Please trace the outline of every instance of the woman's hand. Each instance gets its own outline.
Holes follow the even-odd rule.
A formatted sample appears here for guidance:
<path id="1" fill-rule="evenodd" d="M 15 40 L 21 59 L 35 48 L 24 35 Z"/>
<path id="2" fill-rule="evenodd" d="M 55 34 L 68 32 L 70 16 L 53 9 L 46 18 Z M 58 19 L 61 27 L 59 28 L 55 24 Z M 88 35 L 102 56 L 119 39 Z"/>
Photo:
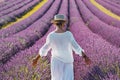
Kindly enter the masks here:
<path id="1" fill-rule="evenodd" d="M 32 62 L 32 66 L 35 67 L 36 67 L 37 63 L 37 59 L 35 58 L 33 58 Z"/>
<path id="2" fill-rule="evenodd" d="M 91 59 L 90 61 L 89 57 L 86 56 L 84 52 L 82 52 L 82 55 L 84 59 L 86 64 L 89 65 L 91 64 Z"/>
<path id="3" fill-rule="evenodd" d="M 87 57 L 83 58 L 85 59 L 85 63 L 88 65 L 92 64 L 91 63 L 91 60 Z"/>
<path id="4" fill-rule="evenodd" d="M 35 67 L 36 67 L 38 61 L 40 57 L 40 55 L 37 55 L 35 59 L 34 57 L 32 61 L 32 66 Z"/>

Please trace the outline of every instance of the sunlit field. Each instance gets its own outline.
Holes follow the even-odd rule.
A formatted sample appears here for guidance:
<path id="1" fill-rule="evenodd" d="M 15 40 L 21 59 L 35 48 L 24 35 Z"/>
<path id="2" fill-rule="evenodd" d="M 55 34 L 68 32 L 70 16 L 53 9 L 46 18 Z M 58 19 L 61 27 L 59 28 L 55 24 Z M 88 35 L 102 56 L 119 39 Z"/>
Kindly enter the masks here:
<path id="1" fill-rule="evenodd" d="M 68 30 L 72 32 L 76 40 L 80 46 L 84 49 L 86 54 L 92 61 L 91 65 L 86 65 L 84 59 L 73 52 L 74 58 L 74 80 L 120 80 L 120 0 L 1 0 L 0 3 L 0 80 L 51 80 L 50 63 L 51 55 L 51 51 L 49 51 L 47 56 L 40 58 L 38 62 L 36 67 L 32 67 L 32 59 L 37 55 L 40 48 L 42 47 L 46 40 L 47 35 L 56 28 L 53 26 L 55 25 L 51 24 L 51 21 L 56 14 L 64 14 L 66 17 L 67 21 L 67 25 L 65 26 L 66 30 Z"/>

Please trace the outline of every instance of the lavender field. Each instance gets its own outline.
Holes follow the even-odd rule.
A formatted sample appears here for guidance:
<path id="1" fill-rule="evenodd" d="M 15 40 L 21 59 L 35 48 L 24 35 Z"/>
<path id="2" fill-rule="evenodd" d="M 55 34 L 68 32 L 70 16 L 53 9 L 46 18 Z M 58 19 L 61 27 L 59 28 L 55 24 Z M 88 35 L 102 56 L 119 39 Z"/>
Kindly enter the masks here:
<path id="1" fill-rule="evenodd" d="M 66 26 L 65 25 L 65 29 L 71 31 L 73 34 L 76 40 L 81 46 L 85 51 L 86 55 L 93 61 L 90 65 L 86 65 L 83 58 L 77 55 L 73 52 L 74 58 L 74 76 L 75 76 L 74 80 L 120 80 L 120 0 L 1 0 L 0 3 L 0 80 L 50 80 L 51 76 L 50 73 L 50 64 L 51 52 L 49 51 L 47 56 L 40 59 L 35 69 L 32 65 L 32 59 L 37 55 L 40 48 L 42 47 L 46 40 L 47 35 L 56 28 L 51 24 L 51 20 L 52 20 L 55 14 L 64 14 L 66 17 L 68 22 Z"/>

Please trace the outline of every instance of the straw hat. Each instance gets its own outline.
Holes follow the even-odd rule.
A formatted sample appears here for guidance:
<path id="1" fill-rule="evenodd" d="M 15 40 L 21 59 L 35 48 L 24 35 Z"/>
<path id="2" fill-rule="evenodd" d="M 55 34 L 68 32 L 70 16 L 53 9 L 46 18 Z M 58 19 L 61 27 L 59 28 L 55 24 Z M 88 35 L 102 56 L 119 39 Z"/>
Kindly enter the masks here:
<path id="1" fill-rule="evenodd" d="M 59 21 L 67 22 L 66 21 L 65 15 L 61 14 L 58 14 L 54 16 L 54 20 L 51 21 L 51 23 L 55 23 Z"/>

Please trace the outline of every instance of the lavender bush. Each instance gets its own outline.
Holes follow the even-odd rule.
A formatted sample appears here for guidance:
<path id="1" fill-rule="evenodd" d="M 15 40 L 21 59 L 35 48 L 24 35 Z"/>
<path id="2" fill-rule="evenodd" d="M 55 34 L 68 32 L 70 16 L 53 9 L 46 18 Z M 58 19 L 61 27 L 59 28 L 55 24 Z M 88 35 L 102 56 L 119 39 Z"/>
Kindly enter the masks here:
<path id="1" fill-rule="evenodd" d="M 105 39 L 107 40 L 105 41 L 107 41 L 118 47 L 120 46 L 120 38 L 118 37 L 120 33 L 120 32 L 119 28 L 114 27 L 106 24 L 98 19 L 94 14 L 92 14 L 82 1 L 80 1 L 78 2 L 79 6 L 78 4 L 80 12 L 82 15 L 84 22 L 85 20 L 86 26 L 87 24 L 89 28 L 95 33 L 99 34 L 100 35 Z"/>
<path id="2" fill-rule="evenodd" d="M 98 10 L 100 9 L 98 9 L 93 5 L 92 4 L 89 0 L 83 0 L 83 1 L 91 12 L 101 20 L 108 24 L 109 25 L 110 25 L 120 28 L 120 21 L 111 17 L 100 11 Z"/>
<path id="3" fill-rule="evenodd" d="M 114 3 L 108 0 L 105 0 L 103 1 L 111 5 L 112 6 L 116 7 L 118 10 L 120 7 L 120 5 Z"/>
<path id="4" fill-rule="evenodd" d="M 6 1 L 4 0 L 4 2 L 0 3 L 0 7 L 3 7 L 8 5 L 10 1 L 11 2 L 14 2 L 14 0 L 10 0 Z"/>
<path id="5" fill-rule="evenodd" d="M 53 2 L 53 0 L 51 0 L 49 1 L 37 11 L 32 15 L 29 17 L 23 20 L 18 23 L 14 24 L 9 27 L 5 29 L 0 30 L 0 38 L 5 38 L 9 36 L 13 35 L 27 28 L 39 19 L 45 14 L 43 13 L 46 13 L 52 4 Z"/>
<path id="6" fill-rule="evenodd" d="M 33 1 L 30 3 L 17 10 L 16 10 L 9 14 L 2 16 L 0 20 L 0 28 L 5 25 L 8 24 L 8 23 L 16 20 L 16 18 L 20 18 L 21 17 L 33 8 L 37 3 L 41 1 L 42 0 L 37 0 Z"/>
<path id="7" fill-rule="evenodd" d="M 0 7 L 0 12 L 10 8 L 14 6 L 16 3 L 16 5 L 22 2 L 23 0 L 16 1 L 14 0 L 12 1 L 10 1 L 8 2 L 12 4 L 8 4 L 5 6 Z"/>
<path id="8" fill-rule="evenodd" d="M 119 5 L 120 4 L 119 0 L 111 0 L 111 2 L 112 2 Z"/>
<path id="9" fill-rule="evenodd" d="M 113 6 L 104 2 L 105 1 L 97 0 L 96 0 L 97 2 L 109 10 L 116 14 L 120 16 L 120 10 Z"/>
<path id="10" fill-rule="evenodd" d="M 11 56 L 17 52 L 19 52 L 19 51 L 29 47 L 32 45 L 39 39 L 44 35 L 49 28 L 50 24 L 50 21 L 57 12 L 57 11 L 59 7 L 60 1 L 56 1 L 58 2 L 55 2 L 49 10 L 42 18 L 42 19 L 37 20 L 37 21 L 28 28 L 10 37 L 3 39 L 0 40 L 0 45 L 1 43 L 0 47 L 0 51 L 1 49 L 0 53 L 2 56 L 0 58 L 0 63 L 5 63 Z"/>
<path id="11" fill-rule="evenodd" d="M 71 23 L 73 23 L 71 27 L 70 26 L 70 31 L 73 33 L 77 41 L 85 51 L 85 53 L 89 56 L 92 61 L 92 62 L 91 66 L 89 66 L 85 65 L 85 64 L 82 58 L 81 58 L 77 55 L 74 56 L 75 60 L 74 64 L 75 68 L 74 66 L 75 72 L 75 80 L 101 80 L 105 77 L 107 73 L 108 72 L 102 71 L 101 70 L 103 66 L 106 66 L 109 70 L 111 65 L 111 64 L 118 63 L 116 62 L 120 60 L 118 59 L 120 59 L 118 55 L 120 50 L 114 46 L 107 42 L 99 36 L 91 32 L 89 29 L 82 20 L 81 21 L 81 16 L 77 14 L 79 14 L 79 13 L 76 7 L 74 8 L 75 7 L 70 7 L 70 19 Z M 73 21 L 73 17 L 77 19 L 78 18 L 80 18 L 78 21 Z M 71 4 L 75 5 L 75 3 L 71 0 Z M 79 3 L 80 0 L 76 0 L 76 3 Z M 95 77 L 94 74 L 97 74 Z M 102 79 L 99 79 L 99 77 L 102 78 Z M 84 78 L 86 77 L 87 79 Z M 94 69 L 94 73 L 93 71 Z M 115 68 L 114 69 L 115 71 Z"/>
<path id="12" fill-rule="evenodd" d="M 18 9 L 19 9 L 27 4 L 30 4 L 28 3 L 32 2 L 32 0 L 28 0 L 24 1 L 20 1 L 23 3 L 19 4 L 21 3 L 15 4 L 14 5 L 14 6 L 0 12 L 0 17 L 8 14 Z"/>

